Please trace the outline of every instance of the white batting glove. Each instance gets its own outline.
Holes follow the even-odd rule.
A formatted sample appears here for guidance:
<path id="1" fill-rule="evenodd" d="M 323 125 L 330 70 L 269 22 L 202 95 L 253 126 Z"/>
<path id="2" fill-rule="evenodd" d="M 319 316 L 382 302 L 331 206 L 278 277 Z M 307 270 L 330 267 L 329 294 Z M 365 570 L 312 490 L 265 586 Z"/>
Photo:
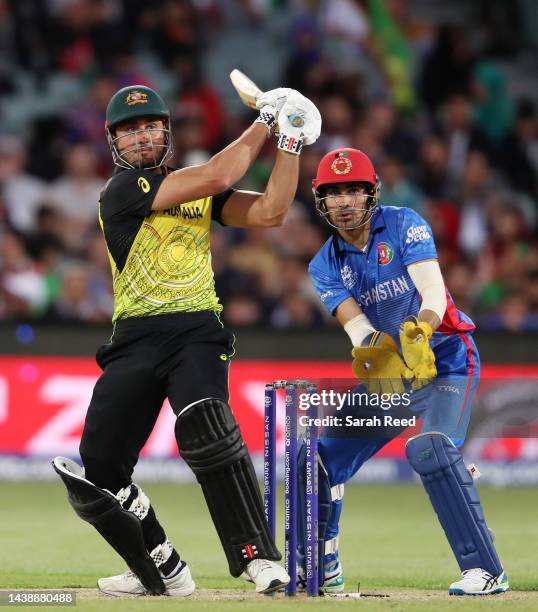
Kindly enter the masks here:
<path id="1" fill-rule="evenodd" d="M 267 137 L 269 138 L 273 132 L 273 128 L 275 127 L 277 118 L 277 111 L 273 106 L 265 105 L 260 109 L 260 113 L 258 117 L 255 121 L 255 123 L 263 123 L 267 129 L 268 133 Z"/>
<path id="2" fill-rule="evenodd" d="M 277 88 L 263 93 L 257 98 L 256 107 L 260 109 L 267 105 L 274 107 L 278 113 L 287 100 L 288 97 L 293 93 L 298 93 L 297 91 L 290 88 Z"/>
<path id="3" fill-rule="evenodd" d="M 300 154 L 303 145 L 309 145 L 315 143 L 320 134 L 322 121 L 321 116 L 317 108 L 311 101 L 300 94 L 291 98 L 281 109 L 278 116 L 278 148 L 291 153 Z M 303 120 L 303 125 L 299 127 L 293 124 L 299 115 Z"/>
<path id="4" fill-rule="evenodd" d="M 318 109 L 312 101 L 298 92 L 295 92 L 287 98 L 287 104 L 294 108 L 294 113 L 302 115 L 304 120 L 303 133 L 303 145 L 309 145 L 314 144 L 319 137 L 321 131 L 322 119 Z"/>

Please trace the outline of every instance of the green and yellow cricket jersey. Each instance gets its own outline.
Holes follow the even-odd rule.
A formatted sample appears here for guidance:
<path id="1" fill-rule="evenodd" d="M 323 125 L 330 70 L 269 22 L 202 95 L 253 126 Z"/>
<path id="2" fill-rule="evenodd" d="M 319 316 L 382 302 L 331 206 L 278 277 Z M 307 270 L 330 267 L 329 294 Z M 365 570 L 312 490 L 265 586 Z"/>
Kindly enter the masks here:
<path id="1" fill-rule="evenodd" d="M 114 175 L 108 182 L 101 194 L 99 204 L 99 220 L 105 239 L 113 275 L 114 297 L 114 309 L 113 320 L 178 312 L 211 311 L 220 312 L 222 308 L 215 291 L 210 249 L 210 226 L 212 218 L 220 223 L 222 208 L 233 190 L 218 195 L 180 204 L 167 210 L 152 211 L 151 207 L 158 189 L 165 176 L 148 170 L 124 170 Z"/>

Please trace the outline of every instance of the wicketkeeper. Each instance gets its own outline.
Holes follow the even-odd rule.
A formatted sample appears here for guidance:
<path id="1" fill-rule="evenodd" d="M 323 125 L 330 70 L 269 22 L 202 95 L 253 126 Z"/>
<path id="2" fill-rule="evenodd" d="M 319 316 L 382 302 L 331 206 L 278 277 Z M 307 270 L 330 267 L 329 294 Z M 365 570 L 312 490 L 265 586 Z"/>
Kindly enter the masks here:
<path id="1" fill-rule="evenodd" d="M 317 211 L 336 231 L 311 261 L 308 272 L 323 303 L 345 329 L 353 345 L 353 371 L 369 394 L 409 394 L 409 414 L 422 416 L 422 433 L 407 440 L 406 455 L 410 464 L 420 477 L 462 572 L 462 579 L 450 585 L 448 593 L 458 595 L 485 595 L 509 590 L 508 580 L 495 549 L 475 485 L 459 450 L 466 436 L 473 396 L 479 380 L 480 360 L 472 335 L 475 327 L 470 318 L 456 308 L 446 288 L 438 262 L 432 231 L 426 221 L 411 209 L 380 205 L 380 181 L 369 158 L 357 149 L 339 149 L 325 154 L 319 165 L 313 187 Z M 320 441 L 319 450 L 324 469 L 320 470 L 320 520 L 325 555 L 322 564 L 325 573 L 323 587 L 330 592 L 344 589 L 344 576 L 338 553 L 339 520 L 345 483 L 401 429 L 384 430 L 380 434 L 350 429 L 346 432 L 326 431 Z M 348 405 L 346 413 L 364 413 L 364 408 Z M 386 412 L 378 409 L 377 414 L 382 417 Z M 376 411 L 368 408 L 368 417 Z"/>
<path id="2" fill-rule="evenodd" d="M 67 488 L 70 503 L 81 518 L 93 525 L 124 559 L 130 569 L 125 574 L 99 579 L 98 588 L 109 595 L 165 594 L 178 597 L 189 596 L 196 588 L 188 565 L 166 535 L 146 494 L 131 478 L 141 450 L 153 428 L 164 401 L 167 397 L 177 418 L 174 430 L 180 452 L 199 482 L 233 576 L 254 582 L 257 592 L 268 593 L 286 585 L 290 578 L 277 562 L 281 557 L 268 530 L 255 471 L 228 402 L 228 370 L 233 351 L 233 336 L 219 321 L 221 306 L 215 292 L 210 249 L 210 221 L 234 227 L 269 227 L 281 225 L 296 192 L 301 147 L 317 141 L 322 121 L 315 105 L 296 91 L 279 89 L 266 93 L 258 101 L 260 116 L 236 141 L 202 165 L 176 170 L 168 165 L 172 152 L 169 111 L 159 94 L 146 86 L 134 85 L 117 91 L 108 103 L 105 131 L 117 169 L 100 195 L 99 219 L 107 246 L 113 276 L 115 304 L 113 336 L 97 353 L 97 361 L 103 371 L 94 389 L 79 449 L 84 466 L 58 456 L 52 464 Z M 232 186 L 242 178 L 277 125 L 278 133 L 276 160 L 264 193 L 237 191 Z M 295 128 L 287 118 L 295 113 L 304 116 L 304 126 Z"/>

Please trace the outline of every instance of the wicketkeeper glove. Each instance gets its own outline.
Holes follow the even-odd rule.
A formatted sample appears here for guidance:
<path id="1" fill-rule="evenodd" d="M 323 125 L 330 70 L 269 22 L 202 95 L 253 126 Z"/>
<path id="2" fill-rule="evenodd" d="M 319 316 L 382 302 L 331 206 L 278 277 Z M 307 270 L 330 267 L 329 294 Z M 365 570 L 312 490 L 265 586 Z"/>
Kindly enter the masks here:
<path id="1" fill-rule="evenodd" d="M 435 362 L 435 356 L 429 344 L 429 341 L 432 335 L 432 328 L 427 322 L 419 322 L 415 317 L 411 317 L 403 322 L 400 327 L 400 340 L 403 356 L 406 364 L 412 372 L 413 379 L 412 384 L 412 389 L 417 390 L 428 384 L 436 377 L 437 373 Z"/>
<path id="2" fill-rule="evenodd" d="M 405 392 L 404 380 L 408 380 L 412 377 L 412 373 L 399 355 L 398 348 L 391 336 L 382 332 L 376 331 L 365 339 L 362 346 L 354 348 L 352 352 L 353 360 L 352 367 L 354 373 L 366 387 L 369 393 L 376 394 L 401 394 Z"/>

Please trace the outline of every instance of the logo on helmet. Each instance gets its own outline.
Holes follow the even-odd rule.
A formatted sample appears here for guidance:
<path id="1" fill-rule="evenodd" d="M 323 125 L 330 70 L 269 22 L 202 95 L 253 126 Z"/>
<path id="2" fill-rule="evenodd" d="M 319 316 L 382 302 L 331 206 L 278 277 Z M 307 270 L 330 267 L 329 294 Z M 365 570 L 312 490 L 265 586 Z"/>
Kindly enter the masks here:
<path id="1" fill-rule="evenodd" d="M 348 156 L 348 152 L 340 152 L 334 160 L 331 165 L 331 169 L 335 174 L 340 175 L 349 174 L 352 168 L 352 163 Z"/>
<path id="2" fill-rule="evenodd" d="M 381 242 L 378 246 L 378 263 L 381 265 L 388 265 L 393 259 L 394 254 L 391 245 L 387 243 Z"/>
<path id="3" fill-rule="evenodd" d="M 148 102 L 148 94 L 137 90 L 133 90 L 128 93 L 126 99 L 126 103 L 130 106 L 138 104 L 144 104 Z"/>

